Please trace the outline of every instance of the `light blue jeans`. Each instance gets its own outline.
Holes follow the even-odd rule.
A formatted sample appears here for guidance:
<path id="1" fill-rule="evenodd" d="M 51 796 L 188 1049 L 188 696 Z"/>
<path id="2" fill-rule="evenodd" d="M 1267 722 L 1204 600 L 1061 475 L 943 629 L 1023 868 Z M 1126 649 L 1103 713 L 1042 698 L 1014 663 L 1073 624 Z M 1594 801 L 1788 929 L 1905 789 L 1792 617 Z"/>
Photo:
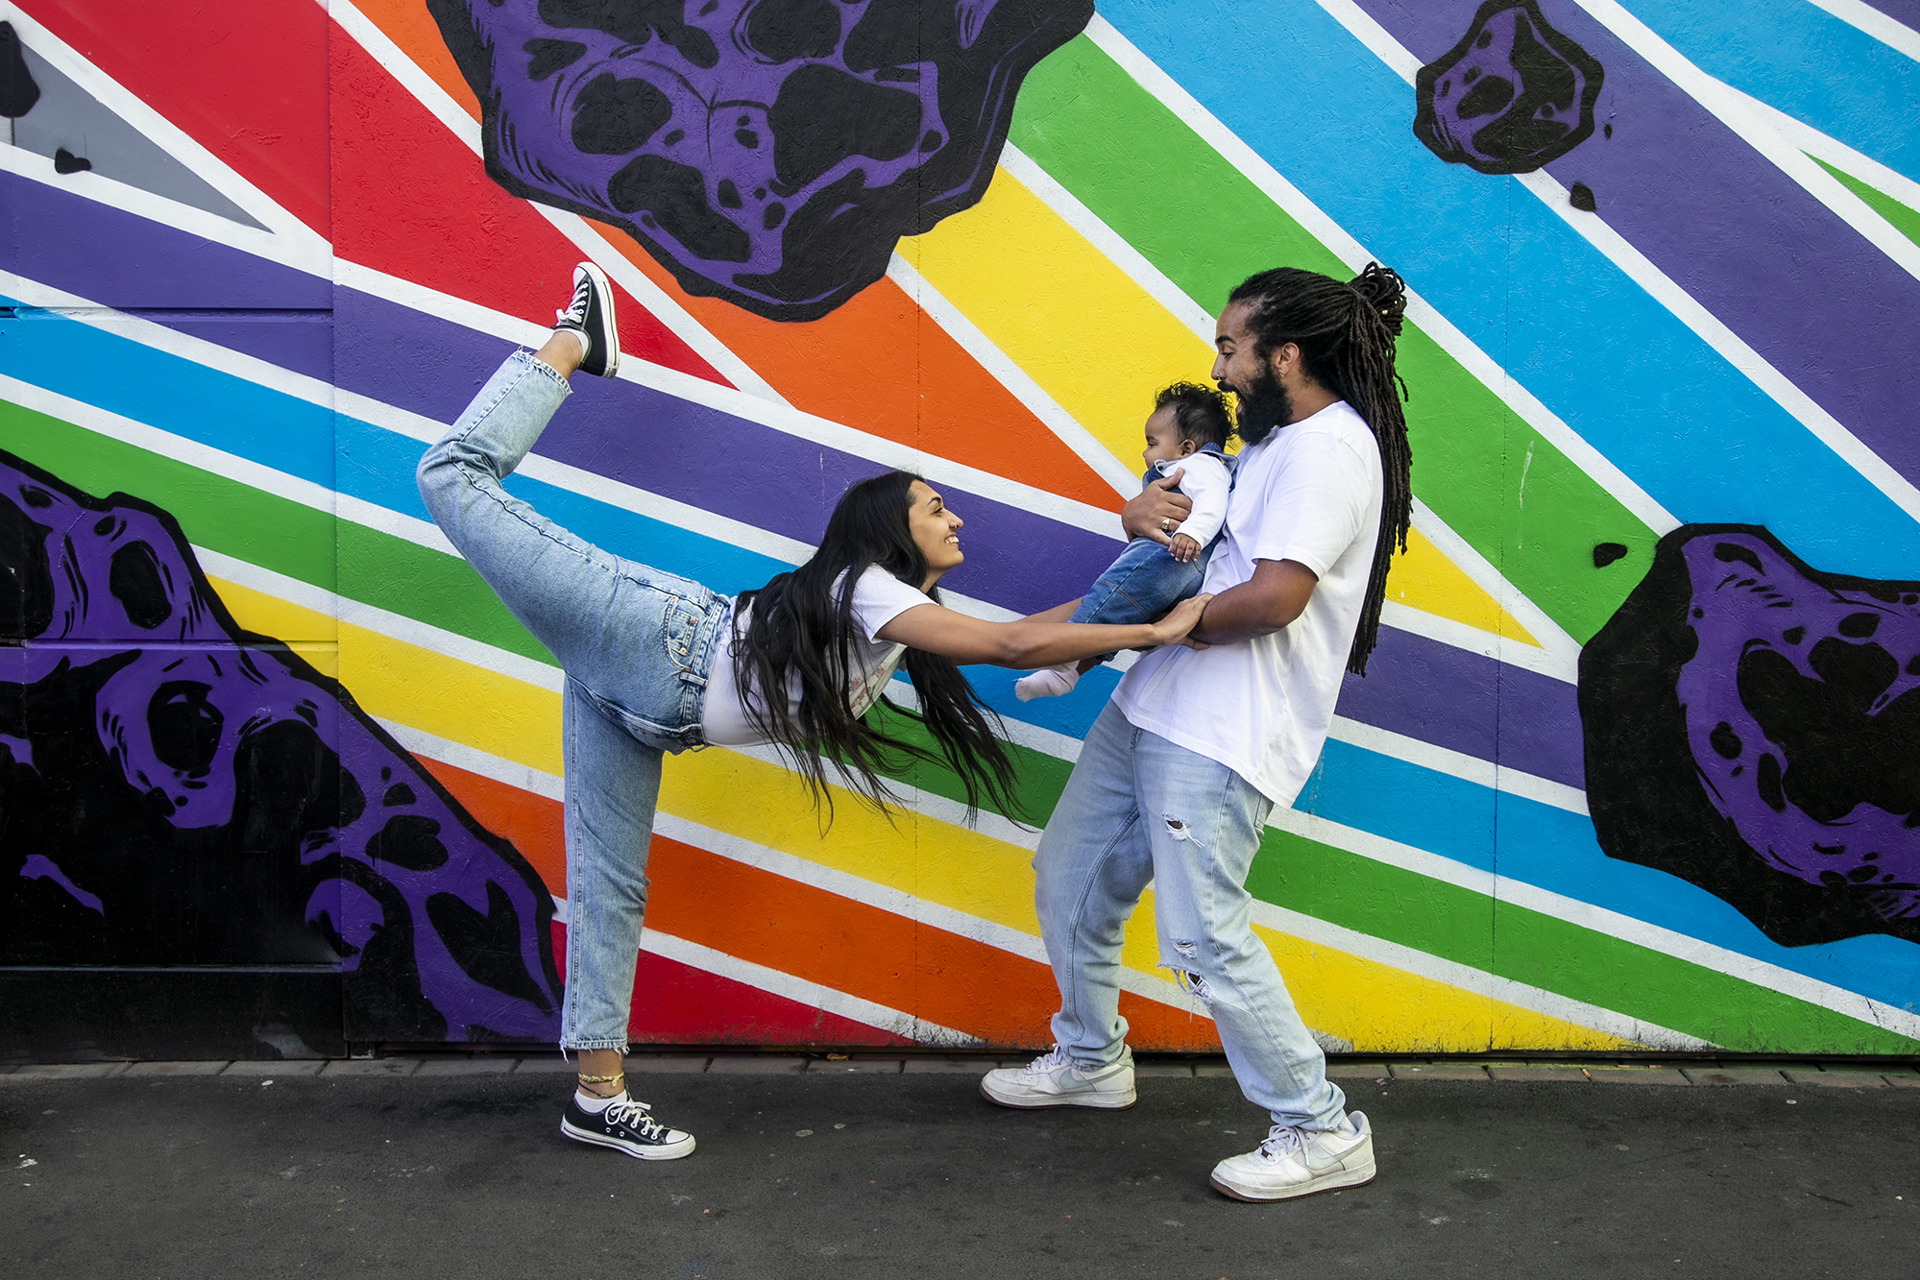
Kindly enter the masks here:
<path id="1" fill-rule="evenodd" d="M 437 525 L 515 616 L 557 659 L 565 673 L 563 710 L 564 824 L 567 855 L 568 941 L 561 1046 L 567 1049 L 625 1049 L 647 887 L 646 866 L 664 753 L 700 745 L 706 680 L 731 615 L 731 601 L 696 583 L 617 557 L 577 538 L 504 490 L 501 482 L 520 464 L 569 392 L 565 378 L 522 350 L 509 357 L 442 439 L 427 451 L 416 470 L 420 491 Z"/>
<path id="2" fill-rule="evenodd" d="M 1314 1130 L 1338 1129 L 1345 1121 L 1344 1094 L 1326 1078 L 1324 1054 L 1303 1024 L 1268 951 L 1250 930 L 1251 898 L 1244 885 L 1272 803 L 1230 768 L 1130 724 L 1110 702 L 1091 730 L 1034 858 L 1038 918 L 1063 1005 L 1051 1024 L 1055 1041 L 1076 1063 L 1093 1070 L 1119 1059 L 1128 1025 L 1117 1009 L 1122 930 L 1148 884 L 1154 885 L 1159 957 L 1210 1010 L 1236 1078 L 1247 1099 L 1271 1112 L 1274 1123 Z"/>

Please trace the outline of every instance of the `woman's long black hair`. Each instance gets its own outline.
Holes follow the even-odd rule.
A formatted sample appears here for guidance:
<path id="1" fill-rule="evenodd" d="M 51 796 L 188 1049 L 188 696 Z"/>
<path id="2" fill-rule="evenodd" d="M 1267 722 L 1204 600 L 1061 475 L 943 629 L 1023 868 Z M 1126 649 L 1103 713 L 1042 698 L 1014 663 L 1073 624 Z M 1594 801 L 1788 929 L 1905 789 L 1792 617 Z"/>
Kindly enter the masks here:
<path id="1" fill-rule="evenodd" d="M 817 808 L 824 799 L 829 823 L 834 805 L 826 783 L 829 764 L 854 792 L 882 808 L 894 798 L 881 774 L 898 772 L 913 761 L 950 766 L 963 782 L 970 818 L 985 799 L 1001 812 L 1015 817 L 1012 765 L 996 732 L 999 717 L 979 703 L 969 683 L 951 660 L 910 646 L 901 660 L 919 699 L 918 711 L 888 704 L 893 711 L 923 724 L 939 747 L 939 754 L 890 735 L 851 713 L 848 688 L 866 674 L 853 655 L 859 635 L 851 607 L 858 579 L 872 565 L 918 590 L 925 580 L 928 563 L 910 533 L 910 487 L 919 477 L 895 470 L 850 486 L 834 509 L 816 553 L 806 563 L 739 597 L 733 624 L 737 688 L 752 725 L 787 756 L 806 783 Z M 798 704 L 778 693 L 798 686 Z"/>
<path id="2" fill-rule="evenodd" d="M 1395 366 L 1396 346 L 1407 303 L 1404 284 L 1396 272 L 1371 261 L 1361 274 L 1345 284 L 1323 275 L 1295 268 L 1277 268 L 1251 276 L 1230 294 L 1230 303 L 1248 302 L 1247 326 L 1256 338 L 1255 354 L 1264 366 L 1269 354 L 1289 341 L 1299 346 L 1306 375 L 1348 403 L 1366 422 L 1378 442 L 1383 472 L 1383 511 L 1367 592 L 1346 669 L 1364 676 L 1368 657 L 1375 646 L 1391 556 L 1396 545 L 1404 553 L 1411 514 L 1411 451 L 1402 404 L 1408 394 Z"/>

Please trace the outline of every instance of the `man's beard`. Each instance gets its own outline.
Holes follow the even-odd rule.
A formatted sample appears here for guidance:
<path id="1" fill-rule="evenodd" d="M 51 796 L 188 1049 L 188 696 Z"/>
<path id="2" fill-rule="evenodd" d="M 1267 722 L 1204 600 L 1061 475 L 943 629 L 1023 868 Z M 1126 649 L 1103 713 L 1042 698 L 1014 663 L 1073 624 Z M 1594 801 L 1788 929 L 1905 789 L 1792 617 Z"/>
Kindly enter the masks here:
<path id="1" fill-rule="evenodd" d="M 1273 375 L 1271 369 L 1264 365 L 1245 390 L 1236 392 L 1237 408 L 1236 432 L 1248 446 L 1259 444 L 1274 430 L 1292 420 L 1293 408 L 1289 394 Z"/>

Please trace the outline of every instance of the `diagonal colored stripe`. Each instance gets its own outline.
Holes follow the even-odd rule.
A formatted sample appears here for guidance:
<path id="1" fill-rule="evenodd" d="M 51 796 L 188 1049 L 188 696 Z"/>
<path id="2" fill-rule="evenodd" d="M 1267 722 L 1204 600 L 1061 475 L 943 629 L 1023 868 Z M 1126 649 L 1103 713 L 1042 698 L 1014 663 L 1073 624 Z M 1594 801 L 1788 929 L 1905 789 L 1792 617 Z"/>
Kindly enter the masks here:
<path id="1" fill-rule="evenodd" d="M 1010 134 L 1027 154 L 1200 306 L 1216 309 L 1242 278 L 1282 261 L 1338 275 L 1343 261 L 1251 181 L 1083 35 L 1039 65 L 1023 89 Z M 1414 486 L 1418 495 L 1547 614 L 1579 639 L 1599 629 L 1638 579 L 1631 566 L 1649 563 L 1655 533 L 1619 500 L 1546 441 L 1423 330 L 1410 325 L 1399 343 L 1399 366 L 1414 394 L 1407 408 L 1414 451 Z M 1593 573 L 1590 550 L 1600 542 L 1618 542 L 1630 549 L 1616 574 Z M 1170 201 L 1151 175 L 1179 173 L 1186 198 Z"/>
<path id="2" fill-rule="evenodd" d="M 1282 27 L 1262 28 L 1248 57 L 1225 67 L 1197 34 L 1226 19 L 1206 0 L 1174 22 L 1134 0 L 1117 0 L 1104 13 L 1262 155 L 1281 165 L 1304 192 L 1381 255 L 1412 270 L 1414 286 L 1470 338 L 1525 375 L 1529 389 L 1679 517 L 1765 523 L 1805 556 L 1884 576 L 1899 576 L 1920 551 L 1920 528 L 1555 213 L 1534 202 L 1509 202 L 1506 185 L 1435 161 L 1397 122 L 1404 117 L 1405 85 L 1313 4 L 1286 0 L 1287 51 L 1261 45 Z M 1543 323 L 1512 330 L 1505 319 L 1514 313 L 1540 317 Z M 1483 236 L 1487 227 L 1510 227 L 1504 242 Z M 1665 376 L 1672 368 L 1688 371 L 1683 385 Z M 1723 447 L 1729 437 L 1744 442 L 1737 455 Z"/>
<path id="3" fill-rule="evenodd" d="M 1810 124 L 1916 180 L 1920 180 L 1920 141 L 1912 127 L 1912 105 L 1920 96 L 1920 65 L 1909 50 L 1920 47 L 1920 37 L 1908 31 L 1909 51 L 1903 52 L 1835 15 L 1819 12 L 1820 0 L 1796 3 L 1792 0 L 1705 0 L 1627 0 L 1625 7 L 1706 72 Z M 1882 18 L 1894 32 L 1908 30 Z"/>
<path id="4" fill-rule="evenodd" d="M 1383 867 L 1330 846 L 1284 832 L 1268 831 L 1248 885 L 1259 896 L 1349 928 L 1665 1026 L 1736 1051 L 1910 1053 L 1918 1041 L 1711 969 L 1673 958 L 1637 944 L 1409 872 Z M 1489 939 L 1500 938 L 1498 951 L 1489 953 Z"/>
<path id="5" fill-rule="evenodd" d="M 977 207 L 899 245 L 900 255 L 1119 459 L 1129 464 L 1139 455 L 1140 435 L 1155 389 L 1171 381 L 1204 378 L 1214 359 L 1212 350 L 1002 168 Z"/>
<path id="6" fill-rule="evenodd" d="M 1920 246 L 1920 211 L 1905 204 L 1816 156 L 1815 160 L 1839 181 L 1864 200 L 1911 240 Z"/>

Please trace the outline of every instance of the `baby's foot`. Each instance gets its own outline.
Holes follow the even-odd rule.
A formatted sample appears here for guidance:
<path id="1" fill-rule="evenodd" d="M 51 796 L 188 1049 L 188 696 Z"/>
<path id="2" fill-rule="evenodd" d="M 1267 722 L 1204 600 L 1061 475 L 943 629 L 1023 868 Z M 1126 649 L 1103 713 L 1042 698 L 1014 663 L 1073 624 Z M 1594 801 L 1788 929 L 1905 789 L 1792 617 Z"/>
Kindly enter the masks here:
<path id="1" fill-rule="evenodd" d="M 1038 698 L 1060 696 L 1072 691 L 1077 684 L 1080 675 L 1072 663 L 1039 670 L 1016 681 L 1015 688 L 1016 697 L 1023 702 Z"/>

